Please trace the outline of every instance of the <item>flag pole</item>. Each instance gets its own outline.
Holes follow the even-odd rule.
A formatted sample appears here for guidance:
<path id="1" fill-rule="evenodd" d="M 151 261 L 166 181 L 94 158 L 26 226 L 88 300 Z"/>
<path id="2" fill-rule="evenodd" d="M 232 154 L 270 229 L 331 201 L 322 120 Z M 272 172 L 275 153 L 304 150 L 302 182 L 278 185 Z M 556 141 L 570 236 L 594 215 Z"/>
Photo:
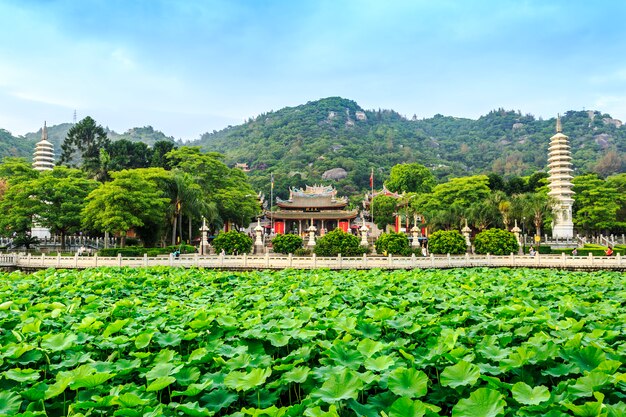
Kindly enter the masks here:
<path id="1" fill-rule="evenodd" d="M 274 232 L 273 219 L 274 221 L 273 214 L 273 199 L 274 179 L 274 175 L 272 172 L 270 178 L 271 182 L 270 211 L 270 234 L 273 234 Z"/>

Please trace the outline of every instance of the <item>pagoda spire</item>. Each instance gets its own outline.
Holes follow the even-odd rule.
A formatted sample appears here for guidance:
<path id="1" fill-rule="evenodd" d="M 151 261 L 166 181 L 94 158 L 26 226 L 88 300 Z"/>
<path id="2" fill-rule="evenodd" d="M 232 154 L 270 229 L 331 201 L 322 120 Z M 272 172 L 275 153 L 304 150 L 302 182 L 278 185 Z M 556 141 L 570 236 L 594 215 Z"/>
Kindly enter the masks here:
<path id="1" fill-rule="evenodd" d="M 44 125 L 42 131 L 42 140 L 48 140 L 48 135 L 47 130 L 46 121 L 44 121 Z"/>
<path id="2" fill-rule="evenodd" d="M 562 127 L 561 123 L 560 114 L 557 115 L 556 124 L 556 131 L 557 133 L 561 133 L 562 131 Z"/>

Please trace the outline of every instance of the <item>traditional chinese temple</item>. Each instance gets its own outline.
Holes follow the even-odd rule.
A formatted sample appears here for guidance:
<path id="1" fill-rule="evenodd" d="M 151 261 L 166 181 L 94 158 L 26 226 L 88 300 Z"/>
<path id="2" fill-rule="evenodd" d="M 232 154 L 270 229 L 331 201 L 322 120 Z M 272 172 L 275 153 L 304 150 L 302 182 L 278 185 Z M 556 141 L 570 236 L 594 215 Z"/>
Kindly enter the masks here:
<path id="1" fill-rule="evenodd" d="M 288 200 L 276 199 L 278 210 L 266 213 L 271 220 L 276 234 L 293 233 L 302 234 L 313 223 L 321 235 L 337 228 L 347 232 L 350 230 L 350 222 L 357 217 L 358 210 L 345 210 L 349 200 L 345 197 L 337 197 L 337 191 L 331 186 L 308 186 L 304 189 L 290 188 L 290 195 Z"/>

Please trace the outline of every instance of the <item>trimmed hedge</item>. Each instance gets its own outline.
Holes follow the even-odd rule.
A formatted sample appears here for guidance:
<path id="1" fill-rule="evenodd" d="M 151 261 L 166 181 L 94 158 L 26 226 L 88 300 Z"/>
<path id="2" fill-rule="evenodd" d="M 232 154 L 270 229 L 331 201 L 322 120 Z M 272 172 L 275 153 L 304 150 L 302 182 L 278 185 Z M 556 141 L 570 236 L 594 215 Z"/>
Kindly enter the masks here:
<path id="1" fill-rule="evenodd" d="M 303 245 L 303 238 L 297 235 L 293 234 L 280 234 L 275 237 L 272 241 L 272 245 L 274 253 L 288 254 L 290 253 L 295 254 L 298 249 L 302 249 Z"/>
<path id="2" fill-rule="evenodd" d="M 367 252 L 367 248 L 360 245 L 360 240 L 357 236 L 344 232 L 340 229 L 336 229 L 319 238 L 314 249 L 314 253 L 319 256 L 336 256 L 340 254 L 344 256 L 350 256 L 361 255 Z"/>
<path id="3" fill-rule="evenodd" d="M 98 256 L 109 257 L 118 256 L 119 253 L 124 257 L 142 257 L 145 253 L 150 257 L 161 255 L 168 255 L 179 249 L 181 254 L 196 253 L 197 251 L 195 246 L 189 245 L 176 245 L 174 246 L 169 246 L 162 248 L 148 248 L 136 246 L 132 246 L 121 248 L 107 248 L 98 250 Z"/>
<path id="4" fill-rule="evenodd" d="M 228 255 L 249 253 L 251 251 L 253 244 L 253 239 L 244 233 L 233 230 L 221 233 L 216 236 L 212 243 L 213 247 L 218 254 L 223 250 Z"/>
<path id="5" fill-rule="evenodd" d="M 404 233 L 389 232 L 391 233 L 382 233 L 375 243 L 376 252 L 379 254 L 386 254 L 384 253 L 395 255 L 410 256 L 412 253 L 408 238 Z"/>
<path id="6" fill-rule="evenodd" d="M 467 246 L 465 238 L 458 230 L 439 230 L 431 234 L 428 239 L 428 251 L 434 254 L 464 254 L 467 250 Z"/>
<path id="7" fill-rule="evenodd" d="M 511 253 L 517 253 L 519 249 L 519 245 L 513 233 L 502 229 L 492 228 L 493 229 L 486 230 L 477 234 L 474 240 L 475 253 L 480 254 L 508 255 Z"/>

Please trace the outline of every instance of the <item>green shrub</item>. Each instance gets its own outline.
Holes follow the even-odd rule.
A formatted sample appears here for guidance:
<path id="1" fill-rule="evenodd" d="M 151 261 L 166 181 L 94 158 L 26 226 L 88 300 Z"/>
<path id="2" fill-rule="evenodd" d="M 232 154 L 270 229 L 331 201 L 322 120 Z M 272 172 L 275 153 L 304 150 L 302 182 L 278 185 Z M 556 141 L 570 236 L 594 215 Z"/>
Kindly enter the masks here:
<path id="1" fill-rule="evenodd" d="M 456 230 L 447 231 L 442 230 L 432 233 L 428 238 L 428 248 L 431 253 L 436 254 L 465 254 L 467 250 L 466 239 Z"/>
<path id="2" fill-rule="evenodd" d="M 386 254 L 384 253 L 395 255 L 410 256 L 412 252 L 409 243 L 408 237 L 403 233 L 398 233 L 390 232 L 390 233 L 382 233 L 375 243 L 376 252 L 379 254 Z"/>
<path id="3" fill-rule="evenodd" d="M 513 233 L 502 229 L 492 228 L 493 229 L 486 230 L 476 235 L 474 243 L 475 252 L 479 254 L 507 255 L 511 253 L 517 253 L 519 249 L 519 245 Z"/>
<path id="4" fill-rule="evenodd" d="M 310 256 L 311 254 L 311 250 L 309 249 L 303 248 L 299 248 L 295 250 L 294 255 L 299 256 Z"/>
<path id="5" fill-rule="evenodd" d="M 228 255 L 236 254 L 241 254 L 248 253 L 252 250 L 253 240 L 248 235 L 233 230 L 228 232 L 224 232 L 217 235 L 213 241 L 212 244 L 216 252 L 220 254 L 222 250 Z"/>
<path id="6" fill-rule="evenodd" d="M 367 252 L 367 248 L 360 246 L 360 241 L 358 237 L 348 233 L 344 232 L 340 229 L 336 229 L 319 238 L 314 249 L 314 253 L 319 256 L 336 256 L 341 253 L 344 256 L 351 256 L 360 255 Z"/>
<path id="7" fill-rule="evenodd" d="M 145 253 L 150 257 L 154 257 L 160 255 L 168 255 L 179 249 L 181 254 L 195 253 L 196 250 L 195 246 L 189 245 L 177 245 L 173 246 L 169 246 L 161 248 L 148 248 L 136 246 L 129 246 L 122 248 L 112 248 L 100 249 L 97 256 L 110 257 L 118 256 L 119 253 L 124 257 L 142 257 Z"/>
<path id="8" fill-rule="evenodd" d="M 293 234 L 280 234 L 275 237 L 272 241 L 272 246 L 275 253 L 289 254 L 290 253 L 295 254 L 295 252 L 303 246 L 303 240 L 300 236 Z"/>

